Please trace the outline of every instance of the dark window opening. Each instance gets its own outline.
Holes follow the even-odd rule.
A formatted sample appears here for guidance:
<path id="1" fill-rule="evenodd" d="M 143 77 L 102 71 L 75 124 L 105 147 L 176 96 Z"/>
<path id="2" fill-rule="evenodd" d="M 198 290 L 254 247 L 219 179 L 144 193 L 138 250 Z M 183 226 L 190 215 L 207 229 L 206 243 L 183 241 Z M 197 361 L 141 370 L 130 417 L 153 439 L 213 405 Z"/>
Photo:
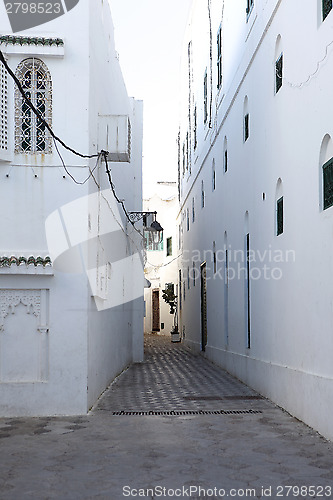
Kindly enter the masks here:
<path id="1" fill-rule="evenodd" d="M 332 206 L 333 204 L 333 158 L 330 159 L 330 160 L 323 165 L 323 199 L 324 197 L 323 204 L 323 208 L 324 210 Z"/>
<path id="2" fill-rule="evenodd" d="M 280 89 L 282 87 L 283 81 L 283 54 L 281 54 L 279 58 L 277 60 L 275 66 L 275 92 L 277 93 Z"/>
<path id="3" fill-rule="evenodd" d="M 218 32 L 217 39 L 217 86 L 218 90 L 221 87 L 222 83 L 222 29 L 220 25 Z"/>
<path id="4" fill-rule="evenodd" d="M 332 0 L 322 0 L 322 13 L 323 21 L 324 21 L 332 9 Z"/>
<path id="5" fill-rule="evenodd" d="M 171 256 L 172 254 L 172 237 L 168 237 L 170 238 L 167 238 L 166 242 L 167 250 L 167 256 Z"/>
<path id="6" fill-rule="evenodd" d="M 246 142 L 248 140 L 249 136 L 249 114 L 247 113 L 244 117 L 244 142 Z"/>
<path id="7" fill-rule="evenodd" d="M 282 234 L 284 229 L 283 226 L 283 197 L 282 197 L 277 200 L 276 208 L 277 226 L 277 235 L 278 235 Z"/>

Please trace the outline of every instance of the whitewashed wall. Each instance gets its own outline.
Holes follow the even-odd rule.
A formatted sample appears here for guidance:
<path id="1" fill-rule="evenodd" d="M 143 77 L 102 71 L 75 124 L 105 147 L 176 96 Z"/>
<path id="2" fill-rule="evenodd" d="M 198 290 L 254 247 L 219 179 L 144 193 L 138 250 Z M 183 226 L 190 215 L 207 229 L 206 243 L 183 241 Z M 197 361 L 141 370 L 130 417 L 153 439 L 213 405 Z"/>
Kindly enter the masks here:
<path id="1" fill-rule="evenodd" d="M 119 305 L 97 312 L 96 302 L 79 254 L 66 254 L 66 260 L 59 259 L 53 267 L 31 269 L 31 265 L 0 269 L 0 291 L 4 291 L 8 302 L 8 290 L 22 290 L 33 298 L 36 293 L 44 297 L 36 314 L 21 301 L 4 319 L 4 327 L 0 335 L 0 387 L 0 415 L 36 415 L 85 413 L 112 379 L 133 360 L 142 360 L 143 324 L 143 273 L 134 262 L 137 246 L 140 250 L 141 241 L 136 233 L 124 237 L 118 248 L 120 256 L 132 259 L 133 279 L 142 291 L 141 295 L 128 302 L 128 278 L 124 289 L 123 280 L 111 273 L 108 294 L 103 300 L 110 300 L 111 293 L 119 298 Z M 43 26 L 23 32 L 27 36 L 59 37 L 64 39 L 64 53 L 36 47 L 34 55 L 41 58 L 47 65 L 51 73 L 53 85 L 53 129 L 66 143 L 82 153 L 93 154 L 97 152 L 98 114 L 128 114 L 132 124 L 132 163 L 109 164 L 117 193 L 125 202 L 128 210 L 141 210 L 141 175 L 142 103 L 128 98 L 114 47 L 112 23 L 107 2 L 81 0 L 76 8 L 66 15 Z M 12 155 L 9 162 L 0 162 L 1 198 L 7 214 L 1 221 L 1 256 L 47 256 L 50 251 L 46 242 L 45 221 L 50 214 L 63 210 L 70 240 L 81 230 L 81 239 L 89 238 L 89 217 L 97 208 L 86 203 L 85 211 L 74 212 L 76 201 L 95 194 L 98 189 L 92 180 L 83 186 L 75 184 L 62 169 L 60 160 L 53 148 L 53 155 Z M 28 333 L 43 336 L 39 358 L 31 349 L 28 354 L 37 367 L 27 376 L 14 369 L 9 379 L 7 366 L 12 358 L 14 366 L 19 366 L 18 355 L 24 366 L 28 353 L 24 349 L 22 340 L 27 332 L 27 311 L 30 324 Z M 77 157 L 60 147 L 66 165 L 77 180 L 84 180 L 88 174 L 88 160 Z M 10 67 L 14 70 L 19 62 L 27 56 L 24 47 L 15 51 L 1 47 L 7 53 Z M 108 188 L 104 162 L 95 170 L 95 176 L 102 189 Z M 13 86 L 10 82 L 9 122 L 11 140 L 13 136 Z M 131 233 L 132 229 L 127 230 L 126 218 L 119 212 L 120 231 Z M 11 33 L 1 11 L 1 33 Z M 41 325 L 47 327 L 41 334 L 38 329 Z M 12 341 L 6 337 L 9 330 L 12 334 Z M 69 211 L 62 207 L 70 202 Z M 95 160 L 91 160 L 90 166 L 95 166 Z"/>
<path id="2" fill-rule="evenodd" d="M 332 135 L 331 114 L 328 106 L 333 59 L 331 41 L 333 22 L 332 12 L 323 23 L 320 16 L 321 2 L 313 1 L 304 9 L 304 2 L 254 0 L 254 9 L 246 22 L 246 1 L 224 1 L 212 0 L 213 80 L 212 113 L 212 128 L 203 125 L 203 77 L 206 66 L 209 74 L 209 28 L 207 6 L 195 1 L 191 24 L 184 46 L 183 99 L 181 129 L 181 145 L 188 129 L 188 78 L 187 45 L 192 39 L 193 103 L 198 102 L 198 152 L 192 151 L 191 174 L 181 175 L 183 242 L 184 255 L 200 269 L 200 262 L 207 261 L 208 339 L 206 355 L 329 438 L 333 438 L 332 414 L 332 308 L 331 275 L 332 209 L 322 210 L 321 165 L 332 156 L 331 145 L 326 152 L 321 146 L 326 134 Z M 200 285 L 186 290 L 181 316 L 188 344 L 200 350 Z M 247 326 L 245 272 L 241 270 L 237 279 L 238 266 L 243 267 L 240 250 L 244 253 L 247 231 L 255 259 L 251 264 L 254 273 L 250 283 L 251 297 L 251 348 L 247 349 Z M 223 34 L 223 85 L 218 93 L 216 82 L 216 34 L 221 21 Z M 275 59 L 282 50 L 284 55 L 284 80 L 281 90 L 275 95 Z M 279 194 L 284 196 L 284 233 L 276 237 L 276 201 Z M 236 279 L 230 279 L 227 291 L 224 281 L 224 245 L 229 249 L 229 269 L 236 269 Z M 186 211 L 195 198 L 196 218 L 189 231 L 184 230 Z M 248 96 L 247 110 L 250 115 L 250 138 L 244 143 L 243 137 L 244 102 Z M 214 274 L 212 254 L 214 240 L 221 259 Z M 223 172 L 225 136 L 228 150 L 228 172 Z M 216 190 L 212 190 L 212 166 L 214 160 L 216 168 Z M 201 184 L 203 180 L 205 189 L 205 207 L 201 209 Z M 181 270 L 186 273 L 187 263 L 184 259 Z M 275 47 L 279 34 L 282 42 Z M 278 188 L 279 178 L 283 185 Z"/>

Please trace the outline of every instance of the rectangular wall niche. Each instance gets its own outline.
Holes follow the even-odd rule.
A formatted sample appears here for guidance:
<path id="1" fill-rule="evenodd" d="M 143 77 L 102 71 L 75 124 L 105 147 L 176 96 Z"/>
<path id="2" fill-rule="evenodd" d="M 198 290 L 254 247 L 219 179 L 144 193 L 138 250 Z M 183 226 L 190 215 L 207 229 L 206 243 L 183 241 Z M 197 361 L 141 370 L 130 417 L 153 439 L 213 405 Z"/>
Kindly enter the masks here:
<path id="1" fill-rule="evenodd" d="M 48 380 L 48 327 L 49 305 L 49 290 L 43 289 L 36 290 L 32 289 L 0 289 L 0 383 L 44 382 Z"/>

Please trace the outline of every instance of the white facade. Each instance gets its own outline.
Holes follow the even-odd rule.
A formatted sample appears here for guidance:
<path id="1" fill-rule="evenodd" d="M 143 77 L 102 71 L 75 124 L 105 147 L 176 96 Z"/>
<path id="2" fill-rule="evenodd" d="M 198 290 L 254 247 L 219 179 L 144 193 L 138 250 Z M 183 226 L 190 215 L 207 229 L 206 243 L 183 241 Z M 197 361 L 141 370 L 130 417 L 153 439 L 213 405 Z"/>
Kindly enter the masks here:
<path id="1" fill-rule="evenodd" d="M 180 229 L 182 236 L 182 306 L 179 320 L 187 343 L 197 350 L 205 350 L 205 355 L 327 437 L 333 439 L 332 414 L 333 410 L 332 325 L 333 312 L 331 278 L 333 268 L 332 251 L 332 208 L 324 209 L 323 165 L 333 156 L 330 98 L 333 67 L 332 41 L 333 11 L 323 20 L 321 0 L 304 1 L 300 0 L 212 0 L 208 2 L 194 1 L 184 47 L 182 107 L 179 174 L 181 196 Z M 221 28 L 222 82 L 218 89 L 218 37 Z M 205 333 L 204 280 L 200 273 L 206 272 L 206 340 Z M 282 218 L 278 202 L 281 198 L 283 205 Z"/>
<path id="2" fill-rule="evenodd" d="M 122 209 L 113 196 L 105 169 L 105 161 L 78 157 L 59 145 L 59 149 L 69 172 L 78 182 L 82 182 L 93 172 L 86 184 L 76 184 L 66 172 L 53 143 L 51 152 L 14 153 L 15 118 L 14 83 L 0 66 L 7 86 L 6 123 L 8 132 L 0 154 L 0 187 L 2 200 L 0 290 L 1 305 L 0 342 L 0 416 L 80 414 L 87 411 L 110 382 L 132 361 L 142 361 L 143 354 L 143 268 L 140 262 L 142 239 L 127 220 Z M 65 15 L 46 24 L 2 39 L 1 48 L 13 72 L 25 58 L 35 58 L 46 65 L 52 81 L 52 130 L 68 145 L 80 153 L 94 155 L 103 149 L 109 151 L 109 166 L 117 196 L 123 200 L 128 211 L 142 209 L 141 161 L 142 157 L 142 103 L 128 97 L 114 47 L 113 28 L 108 2 L 81 0 L 77 6 Z M 5 21 L 5 10 L 1 6 L 1 34 L 8 35 L 10 28 Z M 18 265 L 17 258 L 34 256 L 30 263 Z M 63 41 L 59 44 L 40 42 L 43 38 Z M 35 261 L 39 257 L 51 256 L 51 264 L 44 260 Z M 28 38 L 23 45 L 17 37 Z M 15 256 L 10 263 L 5 258 Z M 115 143 L 115 133 L 120 140 Z M 129 136 L 128 121 L 131 125 Z"/>
<path id="3" fill-rule="evenodd" d="M 174 315 L 170 313 L 170 307 L 164 300 L 162 296 L 162 291 L 166 288 L 166 284 L 174 284 L 174 292 L 177 296 L 178 270 L 178 258 L 179 250 L 178 245 L 176 219 L 179 206 L 177 195 L 177 187 L 175 182 L 160 182 L 156 187 L 156 194 L 150 198 L 143 200 L 143 206 L 145 211 L 157 211 L 156 218 L 163 228 L 163 243 L 158 245 L 155 250 L 151 246 L 146 249 L 146 253 L 145 274 L 146 278 L 151 284 L 149 288 L 145 288 L 144 299 L 145 297 L 145 312 L 144 331 L 147 333 L 155 332 L 160 334 L 169 335 L 174 325 Z"/>

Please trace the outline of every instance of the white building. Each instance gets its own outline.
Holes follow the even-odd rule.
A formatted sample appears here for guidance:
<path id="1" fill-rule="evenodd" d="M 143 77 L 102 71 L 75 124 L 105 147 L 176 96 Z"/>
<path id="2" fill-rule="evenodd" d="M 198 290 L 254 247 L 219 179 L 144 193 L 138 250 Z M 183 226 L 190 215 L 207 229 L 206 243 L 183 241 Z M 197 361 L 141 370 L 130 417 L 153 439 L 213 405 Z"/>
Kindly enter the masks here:
<path id="1" fill-rule="evenodd" d="M 141 361 L 143 356 L 143 267 L 141 263 L 142 238 L 128 221 L 123 210 L 111 190 L 104 159 L 79 157 L 58 144 L 60 156 L 45 126 L 27 106 L 4 65 L 0 63 L 1 79 L 0 198 L 2 203 L 0 269 L 0 416 L 76 414 L 85 413 L 115 376 L 133 361 Z M 123 201 L 127 210 L 142 210 L 141 162 L 142 156 L 142 103 L 128 97 L 114 46 L 113 27 L 108 2 L 81 0 L 77 6 L 65 15 L 38 27 L 13 35 L 7 22 L 4 6 L 0 6 L 1 32 L 0 47 L 11 69 L 55 133 L 70 147 L 85 155 L 95 155 L 103 149 L 110 152 L 108 164 L 117 197 Z"/>
<path id="2" fill-rule="evenodd" d="M 170 313 L 170 306 L 163 300 L 162 293 L 168 284 L 172 286 L 175 294 L 177 296 L 178 277 L 178 258 L 179 249 L 178 247 L 176 217 L 179 209 L 179 205 L 177 195 L 177 182 L 159 182 L 156 187 L 156 193 L 148 199 L 143 199 L 143 206 L 145 211 L 157 211 L 156 218 L 163 228 L 163 240 L 158 243 L 151 241 L 147 241 L 146 250 L 145 277 L 150 283 L 150 287 L 145 289 L 144 297 L 145 301 L 145 312 L 144 331 L 147 333 L 155 332 L 161 334 L 169 335 L 174 325 L 174 315 Z"/>
<path id="3" fill-rule="evenodd" d="M 207 2 L 195 0 L 188 27 L 184 48 L 182 106 L 179 171 L 181 196 L 180 231 L 182 235 L 183 259 L 181 268 L 182 304 L 179 321 L 187 343 L 272 400 L 329 438 L 333 439 L 333 367 L 332 363 L 333 343 L 332 327 L 333 309 L 332 281 L 333 129 L 330 102 L 333 67 L 332 39 L 333 25 L 332 0 L 211 0 Z"/>

